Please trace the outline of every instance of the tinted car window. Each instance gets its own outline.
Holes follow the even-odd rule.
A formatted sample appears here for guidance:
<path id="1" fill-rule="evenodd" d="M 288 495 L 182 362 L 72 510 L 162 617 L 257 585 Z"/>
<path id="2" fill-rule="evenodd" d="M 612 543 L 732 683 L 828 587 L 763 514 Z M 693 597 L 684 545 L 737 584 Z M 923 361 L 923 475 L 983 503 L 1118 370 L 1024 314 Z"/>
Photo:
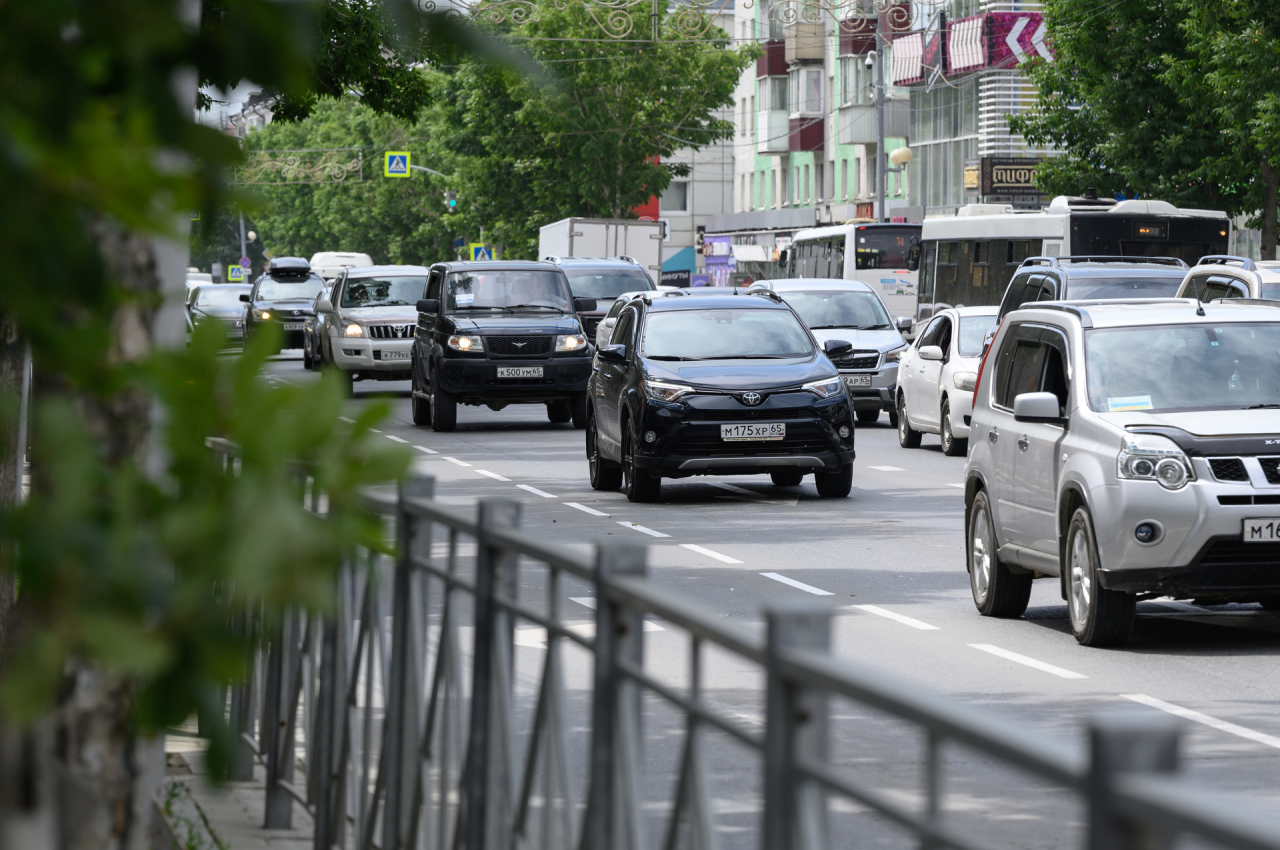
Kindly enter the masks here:
<path id="1" fill-rule="evenodd" d="M 929 324 L 921 335 L 917 339 L 916 344 L 918 348 L 923 348 L 924 346 L 935 345 L 938 331 L 942 321 L 941 317 L 935 317 Z"/>
<path id="2" fill-rule="evenodd" d="M 577 270 L 566 269 L 565 274 L 574 297 L 602 299 L 614 298 L 626 292 L 653 290 L 654 286 L 643 270 L 636 269 Z"/>
<path id="3" fill-rule="evenodd" d="M 1226 298 L 1238 298 L 1244 296 L 1232 279 L 1210 278 L 1204 288 L 1203 300 L 1209 301 Z"/>
<path id="4" fill-rule="evenodd" d="M 1105 299 L 1173 297 L 1182 283 L 1178 277 L 1132 277 L 1102 278 L 1089 276 L 1069 279 L 1067 297 L 1071 299 Z"/>
<path id="5" fill-rule="evenodd" d="M 395 276 L 383 278 L 353 278 L 348 280 L 344 288 L 341 306 L 345 308 L 398 306 L 412 306 L 425 295 L 426 278 L 422 276 Z"/>
<path id="6" fill-rule="evenodd" d="M 631 329 L 634 323 L 636 312 L 635 310 L 630 310 L 622 314 L 614 328 L 613 332 L 610 339 L 610 344 L 630 344 Z"/>
<path id="7" fill-rule="evenodd" d="M 1000 314 L 1002 316 L 1014 308 L 1012 305 L 1020 304 L 1027 285 L 1030 279 L 1030 275 L 1018 275 L 1010 284 L 1003 300 L 1003 305 Z"/>
<path id="8" fill-rule="evenodd" d="M 1017 341 L 1009 367 L 1009 380 L 1004 388 L 1002 406 L 1012 408 L 1014 399 L 1021 394 L 1040 391 L 1040 381 L 1043 371 L 1046 352 L 1043 344 L 1037 340 L 1022 339 Z"/>
<path id="9" fill-rule="evenodd" d="M 986 333 L 991 329 L 995 322 L 995 316 L 970 316 L 959 318 L 959 333 L 957 347 L 959 354 L 966 357 L 981 355 Z"/>
<path id="10" fill-rule="evenodd" d="M 570 297 L 562 275 L 558 272 L 537 270 L 499 269 L 495 270 L 481 270 L 449 273 L 445 283 L 445 309 L 451 311 L 498 309 L 517 307 L 544 307 L 569 312 L 571 308 Z"/>
<path id="11" fill-rule="evenodd" d="M 813 290 L 809 291 L 789 291 L 780 293 L 785 301 L 792 306 L 808 326 L 815 329 L 832 328 L 858 328 L 863 329 L 891 327 L 890 318 L 879 300 L 873 293 L 861 291 Z"/>
<path id="12" fill-rule="evenodd" d="M 268 301 L 301 299 L 312 300 L 321 292 L 325 290 L 326 283 L 318 277 L 292 282 L 286 282 L 271 280 L 262 280 L 258 285 L 257 300 Z"/>
<path id="13" fill-rule="evenodd" d="M 615 301 L 604 318 L 608 319 L 616 318 L 629 301 Z"/>
<path id="14" fill-rule="evenodd" d="M 651 358 L 707 359 L 730 358 L 741 359 L 806 357 L 812 355 L 814 350 L 810 337 L 791 310 L 778 309 L 708 309 L 650 313 L 644 327 L 644 355 Z"/>

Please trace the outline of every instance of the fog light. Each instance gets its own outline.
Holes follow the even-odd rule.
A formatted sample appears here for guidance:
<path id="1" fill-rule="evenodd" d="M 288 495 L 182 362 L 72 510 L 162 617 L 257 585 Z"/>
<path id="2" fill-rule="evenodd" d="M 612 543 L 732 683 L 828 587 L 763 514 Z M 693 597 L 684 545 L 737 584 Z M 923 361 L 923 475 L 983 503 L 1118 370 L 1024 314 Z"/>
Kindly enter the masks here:
<path id="1" fill-rule="evenodd" d="M 1156 542 L 1160 536 L 1160 529 L 1156 524 L 1149 522 L 1144 522 L 1137 525 L 1134 530 L 1135 539 L 1142 544 L 1150 544 Z"/>
<path id="2" fill-rule="evenodd" d="M 657 436 L 655 432 L 650 430 L 645 433 L 644 438 L 647 443 L 652 443 L 656 440 Z"/>
<path id="3" fill-rule="evenodd" d="M 838 431 L 840 437 L 847 439 L 850 435 L 851 431 L 848 425 L 841 425 Z"/>

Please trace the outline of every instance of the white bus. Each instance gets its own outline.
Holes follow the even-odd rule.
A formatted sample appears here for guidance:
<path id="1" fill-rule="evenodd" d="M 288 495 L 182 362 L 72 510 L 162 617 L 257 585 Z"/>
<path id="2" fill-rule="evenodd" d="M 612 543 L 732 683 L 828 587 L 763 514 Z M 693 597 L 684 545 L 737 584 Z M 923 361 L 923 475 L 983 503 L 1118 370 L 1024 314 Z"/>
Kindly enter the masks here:
<path id="1" fill-rule="evenodd" d="M 922 232 L 917 325 L 945 307 L 998 305 L 1017 267 L 1029 256 L 1145 256 L 1178 257 L 1193 267 L 1202 256 L 1228 252 L 1232 224 L 1224 212 L 1178 208 L 1164 201 L 1095 199 L 1055 196 L 1047 209 L 1036 211 L 1017 211 L 1006 205 L 974 204 L 962 207 L 955 216 L 925 218 Z"/>
<path id="2" fill-rule="evenodd" d="M 870 284 L 879 291 L 892 316 L 915 316 L 921 224 L 872 222 L 838 225 L 797 231 L 786 258 L 786 277 L 791 278 L 827 278 L 857 280 Z"/>

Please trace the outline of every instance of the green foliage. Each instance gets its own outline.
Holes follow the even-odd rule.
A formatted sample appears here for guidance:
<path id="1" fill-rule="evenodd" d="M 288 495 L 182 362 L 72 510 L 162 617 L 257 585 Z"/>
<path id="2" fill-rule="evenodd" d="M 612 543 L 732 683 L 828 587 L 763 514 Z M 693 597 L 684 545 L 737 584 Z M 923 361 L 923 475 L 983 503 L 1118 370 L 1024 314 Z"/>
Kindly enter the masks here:
<path id="1" fill-rule="evenodd" d="M 191 223 L 189 266 L 210 272 L 212 263 L 221 262 L 226 266 L 238 261 L 241 255 L 239 208 L 229 204 L 223 204 L 202 213 L 200 219 Z M 259 240 L 246 243 L 246 250 L 254 269 L 261 270 L 266 262 L 263 243 Z M 249 211 L 245 211 L 245 233 L 260 229 Z"/>

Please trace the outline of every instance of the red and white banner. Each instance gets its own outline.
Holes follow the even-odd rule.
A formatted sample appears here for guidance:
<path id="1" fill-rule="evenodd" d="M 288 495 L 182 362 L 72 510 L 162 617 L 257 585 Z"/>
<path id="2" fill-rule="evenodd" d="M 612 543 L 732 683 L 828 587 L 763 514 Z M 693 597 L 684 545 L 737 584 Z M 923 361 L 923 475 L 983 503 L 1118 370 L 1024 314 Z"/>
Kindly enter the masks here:
<path id="1" fill-rule="evenodd" d="M 986 14 L 951 22 L 948 27 L 948 57 L 947 68 L 948 74 L 987 67 L 987 54 L 985 36 Z"/>
<path id="2" fill-rule="evenodd" d="M 923 54 L 923 32 L 914 32 L 898 37 L 893 44 L 893 64 L 891 78 L 891 84 L 895 86 L 920 82 L 924 77 L 922 62 Z"/>

